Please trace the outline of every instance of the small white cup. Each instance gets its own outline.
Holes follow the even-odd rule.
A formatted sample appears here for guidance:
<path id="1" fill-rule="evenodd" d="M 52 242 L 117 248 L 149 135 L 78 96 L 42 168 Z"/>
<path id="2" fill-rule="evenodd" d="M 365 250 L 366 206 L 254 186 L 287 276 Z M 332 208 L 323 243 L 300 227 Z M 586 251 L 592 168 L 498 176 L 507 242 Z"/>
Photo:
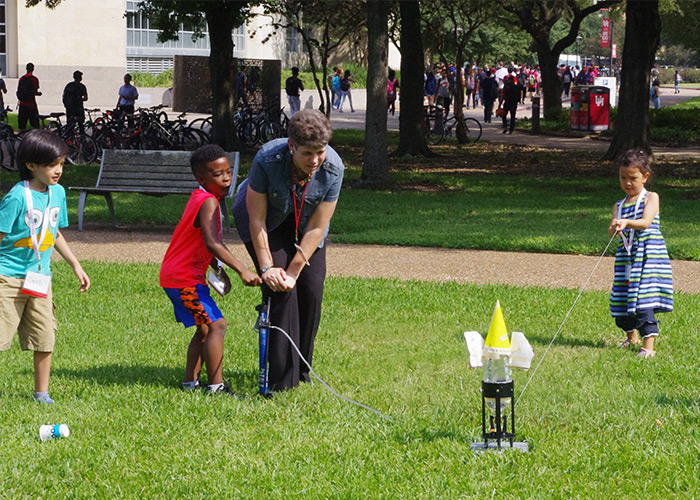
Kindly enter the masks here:
<path id="1" fill-rule="evenodd" d="M 56 424 L 54 425 L 44 425 L 40 426 L 39 433 L 40 438 L 43 442 L 51 439 L 64 438 L 69 436 L 70 432 L 68 426 L 65 424 Z"/>

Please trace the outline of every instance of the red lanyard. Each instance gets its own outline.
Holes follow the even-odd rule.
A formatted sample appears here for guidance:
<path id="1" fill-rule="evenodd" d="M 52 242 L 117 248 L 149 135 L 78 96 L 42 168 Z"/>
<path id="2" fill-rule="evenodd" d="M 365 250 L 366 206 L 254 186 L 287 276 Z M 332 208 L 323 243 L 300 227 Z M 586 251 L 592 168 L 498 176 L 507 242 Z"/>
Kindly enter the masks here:
<path id="1" fill-rule="evenodd" d="M 308 179 L 306 180 L 304 190 L 299 208 L 297 210 L 296 179 L 296 174 L 294 170 L 294 166 L 292 166 L 292 174 L 293 186 L 292 186 L 294 205 L 295 227 L 295 241 L 298 245 L 299 241 L 298 232 L 300 219 L 303 206 L 305 201 L 306 191 L 308 187 L 309 181 Z"/>

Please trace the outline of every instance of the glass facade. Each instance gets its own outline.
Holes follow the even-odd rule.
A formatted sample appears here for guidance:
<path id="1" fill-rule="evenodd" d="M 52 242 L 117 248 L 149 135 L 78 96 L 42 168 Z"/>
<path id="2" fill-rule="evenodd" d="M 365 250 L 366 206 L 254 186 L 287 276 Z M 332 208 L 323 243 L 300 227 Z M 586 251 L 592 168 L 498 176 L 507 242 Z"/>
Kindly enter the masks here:
<path id="1" fill-rule="evenodd" d="M 127 0 L 126 5 L 127 63 L 127 71 L 158 73 L 173 67 L 173 55 L 194 55 L 209 56 L 210 46 L 208 31 L 204 30 L 204 37 L 193 40 L 194 27 L 181 24 L 177 40 L 161 43 L 157 41 L 158 29 L 152 26 L 148 17 L 138 10 L 139 0 Z M 241 57 L 245 54 L 246 28 L 244 24 L 232 33 L 234 45 L 234 57 Z"/>

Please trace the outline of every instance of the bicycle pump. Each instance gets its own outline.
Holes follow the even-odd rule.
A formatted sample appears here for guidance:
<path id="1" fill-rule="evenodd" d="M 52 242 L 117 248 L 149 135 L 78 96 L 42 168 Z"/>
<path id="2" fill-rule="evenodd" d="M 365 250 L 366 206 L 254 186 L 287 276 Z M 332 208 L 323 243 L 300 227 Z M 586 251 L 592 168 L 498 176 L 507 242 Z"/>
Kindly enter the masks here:
<path id="1" fill-rule="evenodd" d="M 266 303 L 259 304 L 256 309 L 259 313 L 258 320 L 256 324 L 256 329 L 258 330 L 259 344 L 259 394 L 266 398 L 271 397 L 268 386 L 268 341 L 269 329 L 271 325 L 269 318 L 271 302 L 269 297 Z"/>

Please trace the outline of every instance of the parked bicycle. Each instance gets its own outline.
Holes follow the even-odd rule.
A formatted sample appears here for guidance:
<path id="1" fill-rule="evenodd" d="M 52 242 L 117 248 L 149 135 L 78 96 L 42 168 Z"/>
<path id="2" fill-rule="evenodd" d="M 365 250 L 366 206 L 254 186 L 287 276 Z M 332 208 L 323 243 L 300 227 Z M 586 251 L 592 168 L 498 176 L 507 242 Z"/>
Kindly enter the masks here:
<path id="1" fill-rule="evenodd" d="M 453 114 L 451 117 L 445 118 L 444 109 L 440 106 L 434 106 L 426 106 L 424 118 L 424 125 L 426 141 L 431 145 L 436 145 L 441 143 L 452 137 L 452 130 L 456 128 L 457 122 L 456 118 Z M 465 117 L 464 121 L 467 131 L 467 139 L 469 143 L 477 142 L 480 138 L 482 134 L 482 127 L 480 123 L 477 119 L 470 117 Z"/>
<path id="2" fill-rule="evenodd" d="M 6 170 L 13 171 L 17 169 L 16 162 L 16 153 L 19 146 L 20 140 L 15 134 L 11 126 L 5 123 L 6 114 L 12 110 L 8 107 L 0 113 L 0 166 Z"/>
<path id="3" fill-rule="evenodd" d="M 72 122 L 64 125 L 61 121 L 61 117 L 66 113 L 59 112 L 55 112 L 48 115 L 39 115 L 39 119 L 44 123 L 44 128 L 56 133 L 63 139 L 68 147 L 69 152 L 65 160 L 71 164 L 90 164 L 96 160 L 98 152 L 98 147 L 95 141 L 87 134 L 80 130 L 80 124 L 76 122 Z M 45 122 L 50 119 L 48 123 Z"/>

